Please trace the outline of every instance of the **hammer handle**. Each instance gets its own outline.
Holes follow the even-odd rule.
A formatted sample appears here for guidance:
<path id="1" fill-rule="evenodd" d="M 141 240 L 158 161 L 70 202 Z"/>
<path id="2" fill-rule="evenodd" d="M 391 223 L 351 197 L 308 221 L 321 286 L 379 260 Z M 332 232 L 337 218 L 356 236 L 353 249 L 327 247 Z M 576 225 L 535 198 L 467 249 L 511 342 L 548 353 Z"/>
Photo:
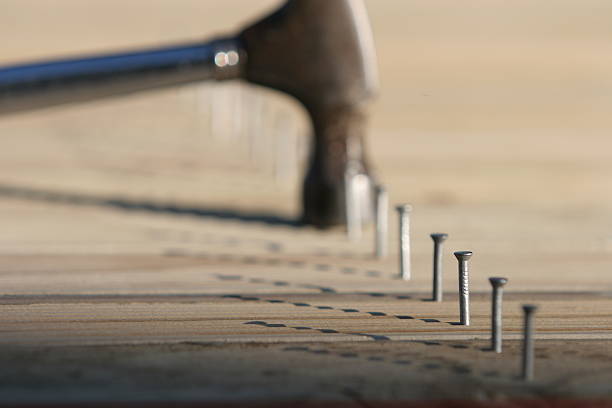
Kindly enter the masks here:
<path id="1" fill-rule="evenodd" d="M 238 77 L 240 72 L 240 49 L 237 39 L 223 39 L 199 44 L 190 44 L 142 51 L 102 55 L 80 58 L 58 60 L 0 68 L 0 115 L 63 104 L 86 101 L 102 98 L 214 79 L 227 79 Z"/>

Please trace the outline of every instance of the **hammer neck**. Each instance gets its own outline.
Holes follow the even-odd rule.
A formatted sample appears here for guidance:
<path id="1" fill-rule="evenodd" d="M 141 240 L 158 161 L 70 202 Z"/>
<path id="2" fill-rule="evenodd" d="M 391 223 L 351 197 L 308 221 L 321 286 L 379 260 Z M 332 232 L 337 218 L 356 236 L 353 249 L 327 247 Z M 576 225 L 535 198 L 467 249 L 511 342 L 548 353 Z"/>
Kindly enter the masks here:
<path id="1" fill-rule="evenodd" d="M 304 183 L 304 189 L 303 193 L 304 207 L 303 222 L 324 228 L 325 227 L 345 223 L 345 205 L 346 173 L 348 168 L 354 174 L 369 174 L 368 165 L 363 144 L 366 124 L 366 113 L 360 109 L 348 108 L 337 108 L 309 112 L 312 118 L 314 134 L 314 142 L 309 166 Z"/>
<path id="2" fill-rule="evenodd" d="M 313 124 L 314 136 L 313 159 L 329 169 L 329 176 L 336 175 L 336 166 L 338 172 L 343 171 L 347 164 L 354 163 L 365 167 L 364 140 L 366 124 L 366 114 L 364 110 L 351 107 L 342 107 L 331 109 L 322 109 L 310 112 Z"/>

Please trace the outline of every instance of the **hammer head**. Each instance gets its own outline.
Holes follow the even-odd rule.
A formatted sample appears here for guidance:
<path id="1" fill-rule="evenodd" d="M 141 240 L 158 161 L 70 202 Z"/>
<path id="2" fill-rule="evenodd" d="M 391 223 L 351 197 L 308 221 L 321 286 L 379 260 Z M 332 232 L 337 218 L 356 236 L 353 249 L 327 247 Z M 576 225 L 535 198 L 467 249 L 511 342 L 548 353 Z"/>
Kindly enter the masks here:
<path id="1" fill-rule="evenodd" d="M 303 222 L 322 227 L 345 223 L 345 175 L 348 168 L 366 175 L 368 171 L 363 146 L 367 103 L 378 87 L 376 60 L 371 32 L 363 0 L 289 0 L 276 12 L 244 30 L 240 37 L 248 58 L 242 75 L 250 82 L 279 90 L 291 95 L 301 102 L 309 114 L 312 121 L 314 133 L 314 143 L 303 189 Z M 360 201 L 370 209 L 372 194 L 370 190 L 365 196 L 350 198 Z"/>

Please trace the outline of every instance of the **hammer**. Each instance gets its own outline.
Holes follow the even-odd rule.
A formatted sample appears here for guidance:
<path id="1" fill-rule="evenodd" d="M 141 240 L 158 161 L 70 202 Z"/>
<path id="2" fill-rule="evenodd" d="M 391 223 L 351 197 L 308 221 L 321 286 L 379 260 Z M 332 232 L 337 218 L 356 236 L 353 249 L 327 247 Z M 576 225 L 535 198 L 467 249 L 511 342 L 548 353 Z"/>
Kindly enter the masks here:
<path id="1" fill-rule="evenodd" d="M 372 208 L 374 183 L 370 175 L 363 145 L 368 101 L 377 89 L 377 73 L 374 47 L 366 10 L 362 0 L 287 0 L 279 9 L 235 35 L 204 42 L 125 53 L 109 54 L 4 67 L 0 67 L 0 115 L 70 103 L 80 102 L 208 80 L 240 79 L 287 93 L 297 99 L 305 108 L 312 122 L 313 144 L 302 190 L 302 222 L 322 228 L 346 223 L 347 200 L 354 200 L 366 208 Z M 348 182 L 346 176 L 348 172 L 369 181 L 369 188 L 360 189 L 360 196 L 347 198 Z"/>

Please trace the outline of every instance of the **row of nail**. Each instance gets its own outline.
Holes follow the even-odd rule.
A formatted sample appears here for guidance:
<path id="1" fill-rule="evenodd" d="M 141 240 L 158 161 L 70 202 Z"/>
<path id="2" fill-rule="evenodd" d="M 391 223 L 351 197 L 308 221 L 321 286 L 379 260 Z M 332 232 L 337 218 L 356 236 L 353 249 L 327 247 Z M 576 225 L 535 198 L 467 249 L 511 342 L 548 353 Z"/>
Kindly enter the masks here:
<path id="1" fill-rule="evenodd" d="M 411 274 L 410 215 L 412 211 L 412 206 L 408 204 L 396 205 L 399 224 L 399 277 L 404 280 L 411 280 Z M 378 186 L 374 189 L 376 193 L 375 204 L 375 256 L 380 259 L 385 258 L 388 252 L 388 195 L 384 187 Z M 498 277 L 492 277 L 488 279 L 492 286 L 491 333 L 491 350 L 497 353 L 502 353 L 502 297 L 504 285 L 508 282 L 508 278 Z M 469 282 L 469 261 L 473 254 L 472 251 L 458 251 L 453 253 L 458 262 L 459 304 L 460 325 L 470 326 Z M 522 355 L 522 378 L 526 380 L 532 380 L 534 371 L 533 316 L 538 307 L 527 304 L 522 306 L 524 314 L 523 346 Z M 448 233 L 433 233 L 429 235 L 434 242 L 433 255 L 433 280 L 432 301 L 437 302 L 442 302 L 443 295 L 442 288 L 442 266 L 443 244 L 448 239 Z M 351 225 L 360 224 L 360 220 L 356 220 L 347 212 L 349 229 Z"/>

